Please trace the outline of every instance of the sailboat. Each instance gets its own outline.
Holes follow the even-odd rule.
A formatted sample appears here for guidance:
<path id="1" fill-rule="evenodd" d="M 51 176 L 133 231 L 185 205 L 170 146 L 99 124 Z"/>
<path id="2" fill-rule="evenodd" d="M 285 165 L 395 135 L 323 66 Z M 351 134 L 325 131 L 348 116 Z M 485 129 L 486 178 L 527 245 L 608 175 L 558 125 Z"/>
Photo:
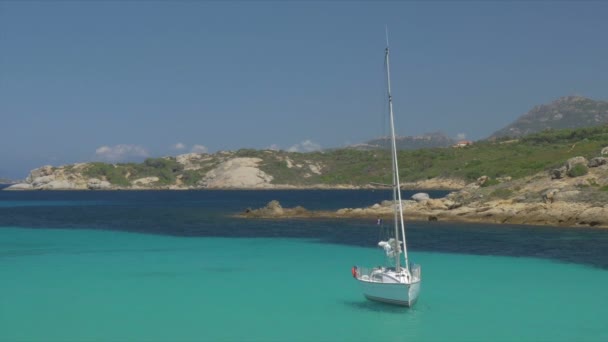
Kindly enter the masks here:
<path id="1" fill-rule="evenodd" d="M 386 252 L 387 265 L 370 268 L 354 266 L 352 270 L 352 275 L 359 282 L 366 299 L 410 307 L 416 302 L 420 291 L 421 281 L 421 266 L 410 262 L 408 256 L 400 185 L 395 134 L 393 108 L 391 90 L 389 56 L 388 39 L 385 51 L 385 61 L 388 96 L 388 104 L 391 140 L 392 164 L 392 183 L 394 223 L 394 229 L 390 235 L 394 236 L 386 241 L 381 241 L 377 244 Z"/>

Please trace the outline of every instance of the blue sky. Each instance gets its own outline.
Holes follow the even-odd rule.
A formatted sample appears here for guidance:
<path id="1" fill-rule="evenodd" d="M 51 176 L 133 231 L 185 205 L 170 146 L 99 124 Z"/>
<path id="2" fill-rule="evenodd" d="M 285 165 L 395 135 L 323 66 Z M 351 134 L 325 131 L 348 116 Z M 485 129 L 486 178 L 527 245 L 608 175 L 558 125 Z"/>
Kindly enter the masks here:
<path id="1" fill-rule="evenodd" d="M 0 177 L 24 178 L 32 167 L 98 160 L 117 161 L 201 151 L 275 147 L 305 151 L 361 142 L 385 134 L 383 57 L 385 24 L 390 30 L 393 88 L 398 135 L 411 135 L 440 130 L 453 137 L 463 134 L 472 139 L 482 138 L 509 123 L 535 105 L 549 102 L 561 96 L 576 94 L 602 100 L 608 99 L 608 2 L 416 2 L 278 1 L 220 2 L 192 1 L 26 2 L 0 1 L 0 146 Z"/>

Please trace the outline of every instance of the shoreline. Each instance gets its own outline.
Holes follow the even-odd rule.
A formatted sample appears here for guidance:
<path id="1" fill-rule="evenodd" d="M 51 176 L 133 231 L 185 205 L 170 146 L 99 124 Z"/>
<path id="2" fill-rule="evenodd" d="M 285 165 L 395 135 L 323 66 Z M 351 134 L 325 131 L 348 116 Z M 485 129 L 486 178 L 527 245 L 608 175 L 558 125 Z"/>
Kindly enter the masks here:
<path id="1" fill-rule="evenodd" d="M 190 188 L 184 187 L 139 187 L 135 188 L 131 187 L 114 187 L 95 189 L 97 188 L 86 188 L 82 187 L 74 188 L 42 188 L 26 187 L 28 188 L 19 187 L 11 188 L 11 186 L 25 184 L 27 183 L 19 183 L 15 184 L 7 184 L 4 188 L 0 183 L 0 191 L 204 191 L 211 190 L 234 191 L 262 191 L 291 190 L 295 191 L 308 190 L 319 190 L 338 191 L 343 190 L 347 191 L 356 190 L 387 190 L 387 187 L 375 186 L 360 186 L 338 185 L 321 185 L 305 186 L 279 185 L 271 187 L 194 187 Z M 434 188 L 426 187 L 416 187 L 401 187 L 401 191 L 457 191 L 461 188 L 444 188 L 438 187 Z"/>
<path id="2" fill-rule="evenodd" d="M 423 218 L 404 217 L 404 222 L 407 226 L 408 223 L 434 222 L 464 224 L 471 224 L 480 225 L 489 224 L 495 226 L 509 225 L 510 226 L 520 226 L 541 227 L 561 229 L 589 229 L 604 230 L 608 228 L 608 225 L 604 226 L 596 225 L 597 226 L 585 225 L 571 225 L 550 223 L 526 222 L 522 223 L 510 222 L 495 222 L 483 220 L 469 219 L 454 219 L 430 220 Z M 317 220 L 352 220 L 363 219 L 372 221 L 377 219 L 378 216 L 370 215 L 351 216 L 337 215 L 332 212 L 325 213 L 324 211 L 313 211 L 313 215 L 291 216 L 285 216 L 281 217 L 273 216 L 247 216 L 240 213 L 231 216 L 243 219 L 276 220 L 308 220 L 312 221 Z M 393 219 L 392 215 L 379 216 L 385 223 Z"/>
<path id="3" fill-rule="evenodd" d="M 449 199 L 449 195 L 441 199 L 427 199 L 419 201 L 405 200 L 403 206 L 404 214 L 406 221 L 425 222 L 483 223 L 497 225 L 506 224 L 557 227 L 572 228 L 594 228 L 603 229 L 608 228 L 608 208 L 591 206 L 581 203 L 514 203 L 510 201 L 500 201 L 493 203 L 476 203 L 465 205 L 461 205 Z M 302 207 L 282 208 L 278 201 L 271 201 L 264 207 L 256 209 L 248 209 L 233 216 L 248 219 L 374 219 L 381 218 L 387 220 L 393 219 L 392 201 L 386 201 L 363 208 L 343 208 L 335 211 L 321 210 L 308 210 Z"/>

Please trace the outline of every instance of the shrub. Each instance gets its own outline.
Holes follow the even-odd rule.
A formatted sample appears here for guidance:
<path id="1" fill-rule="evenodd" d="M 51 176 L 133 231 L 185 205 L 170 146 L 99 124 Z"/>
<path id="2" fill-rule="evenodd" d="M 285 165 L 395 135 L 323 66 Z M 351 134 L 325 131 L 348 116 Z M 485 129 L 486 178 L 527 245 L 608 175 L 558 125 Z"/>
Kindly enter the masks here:
<path id="1" fill-rule="evenodd" d="M 588 173 L 588 167 L 583 164 L 575 164 L 568 172 L 568 176 L 573 177 L 577 177 L 582 176 Z"/>
<path id="2" fill-rule="evenodd" d="M 502 189 L 497 189 L 490 194 L 491 197 L 503 198 L 507 198 L 511 196 L 513 193 L 514 192 L 510 189 L 506 188 L 500 188 Z"/>
<path id="3" fill-rule="evenodd" d="M 130 185 L 128 181 L 125 176 L 125 172 L 124 168 L 118 167 L 111 164 L 107 164 L 98 162 L 95 162 L 90 164 L 84 173 L 87 176 L 93 178 L 105 179 L 109 182 L 115 185 L 126 186 Z"/>
<path id="4" fill-rule="evenodd" d="M 500 183 L 499 181 L 493 178 L 489 178 L 480 186 L 482 187 L 486 187 L 498 184 Z"/>

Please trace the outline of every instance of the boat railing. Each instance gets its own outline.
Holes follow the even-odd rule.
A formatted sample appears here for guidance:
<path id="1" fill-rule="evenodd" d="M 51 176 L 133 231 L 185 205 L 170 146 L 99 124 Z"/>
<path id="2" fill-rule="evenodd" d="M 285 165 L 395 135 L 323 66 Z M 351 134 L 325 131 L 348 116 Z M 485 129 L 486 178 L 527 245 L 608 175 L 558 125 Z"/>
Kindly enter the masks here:
<path id="1" fill-rule="evenodd" d="M 358 267 L 357 270 L 357 278 L 363 280 L 367 281 L 371 281 L 382 282 L 382 281 L 381 277 L 374 277 L 374 275 L 378 273 L 379 268 Z"/>
<path id="2" fill-rule="evenodd" d="M 356 272 L 356 277 L 361 280 L 373 282 L 385 282 L 385 278 L 383 278 L 383 274 L 386 276 L 384 272 L 384 267 L 375 267 L 371 268 L 365 267 L 357 267 Z M 411 264 L 410 269 L 410 273 L 413 279 L 421 280 L 421 269 L 420 265 L 416 264 Z M 388 282 L 393 282 L 389 280 Z"/>

